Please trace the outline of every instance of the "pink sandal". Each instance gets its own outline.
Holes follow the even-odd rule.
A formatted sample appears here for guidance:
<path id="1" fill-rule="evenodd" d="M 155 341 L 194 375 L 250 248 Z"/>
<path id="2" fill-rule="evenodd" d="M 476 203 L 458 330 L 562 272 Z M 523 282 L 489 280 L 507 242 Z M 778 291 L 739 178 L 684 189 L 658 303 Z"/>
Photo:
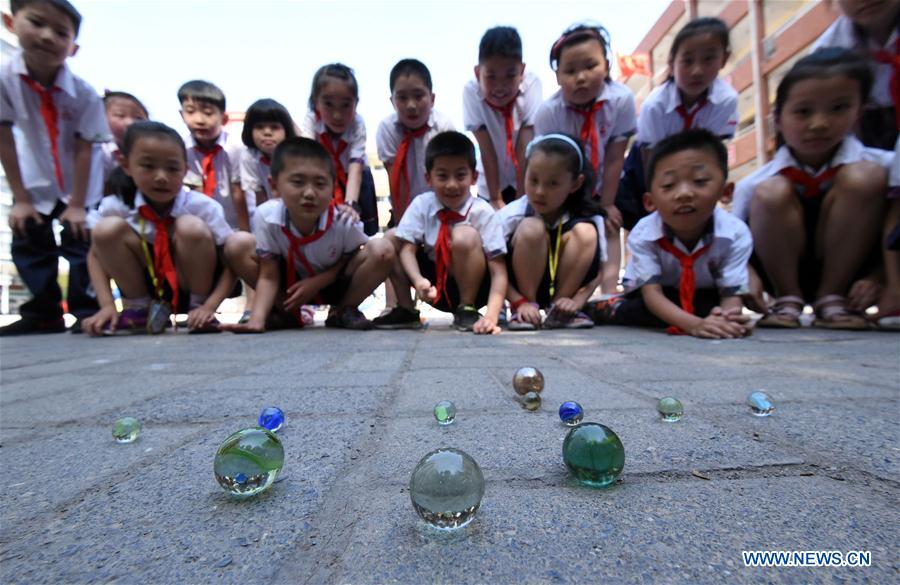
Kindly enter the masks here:
<path id="1" fill-rule="evenodd" d="M 767 328 L 783 328 L 792 329 L 800 327 L 800 316 L 805 306 L 805 302 L 802 298 L 795 296 L 789 295 L 776 298 L 769 308 L 767 313 L 758 321 L 757 326 Z"/>
<path id="2" fill-rule="evenodd" d="M 819 328 L 839 330 L 867 330 L 869 326 L 865 318 L 861 315 L 848 309 L 846 298 L 840 295 L 833 294 L 824 296 L 815 302 L 813 306 L 816 316 L 814 326 Z"/>

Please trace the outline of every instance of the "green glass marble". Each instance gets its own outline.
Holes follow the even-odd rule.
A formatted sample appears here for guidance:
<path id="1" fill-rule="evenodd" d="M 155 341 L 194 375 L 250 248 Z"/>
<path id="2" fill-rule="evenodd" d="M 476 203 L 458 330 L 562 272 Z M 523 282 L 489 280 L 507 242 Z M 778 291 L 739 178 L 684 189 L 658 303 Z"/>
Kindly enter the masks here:
<path id="1" fill-rule="evenodd" d="M 682 403 L 678 400 L 672 397 L 666 397 L 659 400 L 657 406 L 657 410 L 662 420 L 666 422 L 676 422 L 682 418 L 684 411 Z"/>
<path id="2" fill-rule="evenodd" d="M 453 402 L 447 400 L 443 400 L 436 404 L 434 408 L 434 415 L 439 425 L 445 426 L 453 423 L 456 415 L 456 408 Z"/>
<path id="3" fill-rule="evenodd" d="M 521 399 L 521 404 L 523 408 L 530 411 L 534 411 L 540 408 L 542 401 L 540 394 L 536 392 L 527 392 Z"/>
<path id="4" fill-rule="evenodd" d="M 542 373 L 537 368 L 531 367 L 521 367 L 515 373 L 513 379 L 513 386 L 516 392 L 520 395 L 524 395 L 530 392 L 540 393 L 544 388 L 544 378 Z"/>
<path id="5" fill-rule="evenodd" d="M 444 530 L 452 530 L 460 528 L 471 522 L 479 507 L 485 491 L 485 484 L 483 474 L 476 461 L 466 453 L 456 448 L 440 448 L 425 455 L 416 466 L 410 478 L 410 497 L 416 513 L 430 526 Z"/>
<path id="6" fill-rule="evenodd" d="M 271 431 L 258 427 L 240 430 L 226 438 L 217 451 L 214 462 L 214 474 L 220 486 L 234 496 L 247 497 L 260 493 L 270 487 L 284 466 L 284 449 L 279 439 Z"/>
<path id="7" fill-rule="evenodd" d="M 566 436 L 563 445 L 563 460 L 570 471 L 579 482 L 590 487 L 604 488 L 613 484 L 622 471 L 625 459 L 624 448 L 618 436 L 610 429 L 602 424 L 589 422 L 580 425 L 571 429 Z"/>
<path id="8" fill-rule="evenodd" d="M 114 424 L 112 431 L 112 435 L 115 441 L 119 443 L 129 443 L 133 442 L 139 437 L 142 427 L 140 421 L 133 417 L 124 417 L 117 420 Z"/>

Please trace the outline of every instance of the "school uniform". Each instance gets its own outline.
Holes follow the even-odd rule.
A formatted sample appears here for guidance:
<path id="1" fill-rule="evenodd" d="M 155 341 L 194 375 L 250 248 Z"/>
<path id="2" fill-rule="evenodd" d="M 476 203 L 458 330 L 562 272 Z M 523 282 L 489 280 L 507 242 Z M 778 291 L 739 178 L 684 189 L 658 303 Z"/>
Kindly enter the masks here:
<path id="1" fill-rule="evenodd" d="M 241 186 L 245 193 L 252 193 L 255 202 L 257 192 L 261 191 L 265 193 L 267 199 L 272 199 L 274 196 L 270 182 L 270 160 L 268 156 L 261 152 L 255 149 L 246 148 L 240 152 L 240 174 Z"/>
<path id="2" fill-rule="evenodd" d="M 598 241 L 590 267 L 581 284 L 584 287 L 597 278 L 603 262 L 607 260 L 604 220 L 603 216 L 599 215 L 587 217 L 573 217 L 567 211 L 551 225 L 545 224 L 549 234 L 550 248 L 549 254 L 553 254 L 558 244 L 556 237 L 558 229 L 560 235 L 567 233 L 578 223 L 590 223 L 597 229 Z M 498 217 L 502 226 L 508 252 L 506 258 L 510 285 L 518 289 L 515 272 L 512 265 L 513 249 L 513 236 L 523 218 L 537 216 L 526 195 L 507 205 L 497 212 Z M 548 307 L 553 301 L 550 291 L 552 279 L 548 263 L 538 288 L 536 302 L 542 307 Z"/>
<path id="3" fill-rule="evenodd" d="M 233 137 L 223 130 L 210 148 L 202 148 L 191 135 L 187 139 L 187 173 L 184 180 L 184 185 L 193 190 L 207 195 L 219 203 L 223 208 L 226 220 L 234 229 L 238 227 L 237 215 L 231 189 L 233 185 L 241 183 L 240 168 L 241 153 L 245 148 L 238 137 Z M 248 194 L 246 203 L 249 217 L 255 212 L 255 191 L 252 195 Z"/>
<path id="4" fill-rule="evenodd" d="M 517 175 L 518 165 L 516 150 L 520 132 L 524 127 L 534 126 L 537 111 L 542 101 L 542 86 L 538 77 L 529 71 L 525 71 L 517 97 L 504 108 L 497 108 L 488 103 L 482 93 L 478 81 L 473 79 L 466 84 L 463 94 L 463 119 L 465 129 L 472 132 L 482 129 L 486 130 L 494 147 L 498 168 L 498 185 L 506 204 L 516 198 L 518 189 Z M 479 196 L 489 201 L 490 196 L 480 157 L 477 187 Z"/>
<path id="5" fill-rule="evenodd" d="M 113 141 L 101 143 L 95 143 L 93 147 L 91 172 L 89 180 L 87 207 L 91 208 L 96 207 L 105 194 L 105 188 L 106 182 L 112 173 L 119 165 L 118 157 L 119 149 L 117 144 Z"/>
<path id="6" fill-rule="evenodd" d="M 64 65 L 59 69 L 52 88 L 48 90 L 30 78 L 21 51 L 4 63 L 0 72 L 0 124 L 13 126 L 19 165 L 23 183 L 36 210 L 44 219 L 43 225 L 28 225 L 24 238 L 13 233 L 12 257 L 20 275 L 34 297 L 19 308 L 22 316 L 49 321 L 62 317 L 62 294 L 57 283 L 57 267 L 60 254 L 68 260 L 70 267 L 67 301 L 70 312 L 79 318 L 92 315 L 98 308 L 95 296 L 89 287 L 86 259 L 88 242 L 74 239 L 67 225 L 62 226 L 61 245 L 57 246 L 51 222 L 66 210 L 73 184 L 74 161 L 77 138 L 94 143 L 102 143 L 112 139 L 102 101 L 93 88 Z M 97 192 L 86 192 L 86 206 L 96 200 Z M 51 135 L 47 128 L 55 128 L 56 132 Z"/>
<path id="7" fill-rule="evenodd" d="M 447 264 L 443 261 L 441 251 L 448 249 L 449 242 L 440 237 L 445 223 L 447 237 L 455 225 L 469 225 L 478 231 L 482 242 L 482 247 L 487 261 L 507 253 L 507 249 L 502 226 L 492 206 L 483 199 L 476 197 L 468 197 L 459 209 L 451 210 L 444 207 L 433 192 L 429 191 L 416 197 L 407 209 L 396 230 L 396 237 L 418 246 L 417 259 L 421 274 L 439 288 L 438 276 L 445 268 L 447 276 L 445 292 L 432 305 L 443 311 L 453 311 L 459 304 L 459 290 Z M 476 297 L 475 305 L 479 307 L 486 305 L 490 287 L 490 276 L 487 272 Z"/>

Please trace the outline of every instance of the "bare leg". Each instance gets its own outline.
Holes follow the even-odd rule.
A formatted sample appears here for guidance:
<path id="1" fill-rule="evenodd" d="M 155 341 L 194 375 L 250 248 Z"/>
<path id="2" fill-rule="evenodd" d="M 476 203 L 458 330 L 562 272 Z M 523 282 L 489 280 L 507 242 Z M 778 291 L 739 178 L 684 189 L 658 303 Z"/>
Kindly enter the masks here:
<path id="1" fill-rule="evenodd" d="M 257 283 L 259 270 L 259 260 L 256 254 L 256 242 L 252 234 L 245 232 L 236 232 L 226 240 L 223 253 L 225 261 L 234 273 L 242 280 L 250 286 L 255 288 Z"/>
<path id="2" fill-rule="evenodd" d="M 610 229 L 609 223 L 606 224 L 607 252 L 607 260 L 603 265 L 603 277 L 601 283 L 601 289 L 604 294 L 613 294 L 617 293 L 621 259 L 620 229 Z"/>
<path id="3" fill-rule="evenodd" d="M 900 311 L 900 251 L 883 249 L 884 259 L 885 285 L 878 303 L 879 315 L 882 316 Z M 883 232 L 882 243 L 886 238 L 900 223 L 900 199 L 894 199 L 888 203 L 888 209 Z"/>
<path id="4" fill-rule="evenodd" d="M 513 252 L 512 259 L 512 268 L 516 278 L 516 284 L 519 292 L 530 302 L 536 301 L 537 290 L 543 277 L 547 265 L 548 243 L 548 235 L 543 221 L 533 217 L 528 217 L 523 219 L 515 231 L 512 241 Z"/>
<path id="5" fill-rule="evenodd" d="M 215 243 L 212 233 L 206 223 L 198 217 L 188 215 L 179 217 L 175 220 L 172 246 L 179 282 L 184 284 L 191 293 L 201 295 L 208 295 L 212 289 L 214 272 L 217 261 Z"/>
<path id="6" fill-rule="evenodd" d="M 776 296 L 802 296 L 798 272 L 799 260 L 804 248 L 805 234 L 801 204 L 797 200 L 791 183 L 785 177 L 777 176 L 766 180 L 758 185 L 751 201 L 750 224 L 756 252 L 763 264 L 766 274 L 774 287 Z"/>
<path id="7" fill-rule="evenodd" d="M 451 238 L 451 249 L 452 259 L 450 269 L 459 289 L 461 305 L 470 305 L 474 304 L 484 276 L 487 266 L 480 235 L 474 227 L 466 225 L 457 225 L 452 229 Z"/>
<path id="8" fill-rule="evenodd" d="M 410 292 L 411 284 L 400 262 L 400 251 L 403 241 L 396 237 L 395 232 L 396 230 L 392 228 L 385 233 L 384 239 L 390 241 L 394 247 L 394 262 L 389 277 L 395 296 L 396 305 L 410 310 L 411 311 L 415 309 L 415 304 Z"/>
<path id="9" fill-rule="evenodd" d="M 380 284 L 388 277 L 395 262 L 395 250 L 393 244 L 385 238 L 370 239 L 363 249 L 352 258 L 346 269 L 346 274 L 351 276 L 351 281 L 348 289 L 341 301 L 340 306 L 357 307 Z"/>
<path id="10" fill-rule="evenodd" d="M 555 298 L 563 297 L 572 298 L 581 286 L 593 260 L 598 244 L 598 231 L 592 223 L 582 222 L 576 224 L 571 230 L 562 236 L 558 273 L 557 288 Z"/>
<path id="11" fill-rule="evenodd" d="M 92 231 L 92 238 L 94 254 L 111 278 L 115 280 L 125 299 L 137 299 L 150 296 L 151 292 L 147 288 L 145 279 L 146 263 L 141 246 L 141 238 L 124 219 L 117 217 L 104 217 Z"/>

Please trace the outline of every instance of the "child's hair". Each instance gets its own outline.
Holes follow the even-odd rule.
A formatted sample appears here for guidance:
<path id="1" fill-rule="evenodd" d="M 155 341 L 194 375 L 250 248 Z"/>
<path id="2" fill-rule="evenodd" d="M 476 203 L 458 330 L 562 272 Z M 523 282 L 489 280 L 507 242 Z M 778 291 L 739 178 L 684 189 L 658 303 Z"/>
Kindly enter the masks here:
<path id="1" fill-rule="evenodd" d="M 680 46 L 687 40 L 693 37 L 705 34 L 712 34 L 721 42 L 723 49 L 726 53 L 730 51 L 730 40 L 728 27 L 725 22 L 718 18 L 712 17 L 699 17 L 690 21 L 678 31 L 672 43 L 669 54 L 669 61 L 670 69 L 675 60 Z"/>
<path id="2" fill-rule="evenodd" d="M 395 64 L 390 73 L 389 81 L 391 94 L 393 92 L 397 79 L 402 76 L 410 76 L 414 75 L 420 78 L 427 87 L 429 91 L 433 90 L 432 80 L 430 72 L 426 65 L 417 59 L 402 59 Z"/>
<path id="3" fill-rule="evenodd" d="M 309 110 L 315 112 L 315 102 L 327 81 L 326 77 L 343 81 L 347 84 L 355 100 L 359 102 L 359 94 L 358 83 L 353 70 L 349 67 L 340 63 L 334 63 L 321 66 L 314 75 L 309 100 Z"/>
<path id="4" fill-rule="evenodd" d="M 147 118 L 149 118 L 149 112 L 143 103 L 134 95 L 123 91 L 117 91 L 105 90 L 103 98 L 104 107 L 108 109 L 111 101 L 115 99 L 124 99 L 129 100 L 137 104 L 144 113 Z"/>
<path id="5" fill-rule="evenodd" d="M 226 111 L 226 99 L 222 90 L 217 86 L 210 82 L 202 80 L 192 80 L 183 84 L 179 89 L 177 94 L 179 103 L 183 104 L 188 100 L 208 103 L 216 107 L 223 113 Z"/>
<path id="6" fill-rule="evenodd" d="M 651 186 L 657 166 L 662 159 L 671 155 L 688 150 L 705 150 L 713 154 L 719 167 L 723 174 L 723 178 L 727 180 L 728 174 L 728 156 L 727 151 L 721 139 L 706 129 L 696 128 L 672 135 L 660 141 L 653 147 L 651 155 L 647 164 L 647 170 L 646 185 Z"/>
<path id="7" fill-rule="evenodd" d="M 296 136 L 294 123 L 287 109 L 280 103 L 272 99 L 264 98 L 256 101 L 249 107 L 245 115 L 241 137 L 245 146 L 252 150 L 257 150 L 252 135 L 255 124 L 269 122 L 279 123 L 284 128 L 286 140 Z"/>
<path id="8" fill-rule="evenodd" d="M 593 197 L 595 174 L 584 151 L 581 141 L 570 135 L 561 132 L 535 137 L 526 148 L 526 166 L 535 152 L 541 152 L 547 155 L 555 155 L 563 158 L 567 169 L 573 177 L 584 176 L 584 180 L 582 186 L 568 195 L 562 206 L 563 210 L 567 211 L 575 217 L 588 217 L 601 214 L 600 200 Z"/>
<path id="9" fill-rule="evenodd" d="M 137 188 L 133 180 L 127 175 L 122 167 L 116 166 L 112 171 L 104 184 L 104 196 L 109 195 L 115 195 L 125 203 L 130 208 L 134 209 Z"/>
<path id="10" fill-rule="evenodd" d="M 848 49 L 835 47 L 826 47 L 818 50 L 797 61 L 782 79 L 777 88 L 774 112 L 776 116 L 780 115 L 788 98 L 791 89 L 796 83 L 809 79 L 824 79 L 841 76 L 849 78 L 858 82 L 861 94 L 860 96 L 862 105 L 867 101 L 873 82 L 873 75 L 869 60 L 856 52 Z"/>
<path id="11" fill-rule="evenodd" d="M 172 128 L 159 122 L 149 121 L 136 121 L 127 128 L 124 138 L 121 151 L 125 159 L 129 157 L 134 146 L 139 139 L 143 138 L 152 137 L 170 141 L 179 146 L 186 161 L 187 153 L 185 144 L 179 133 Z M 137 188 L 133 180 L 122 171 L 119 173 L 115 172 L 122 169 L 116 168 L 106 182 L 105 193 L 117 195 L 130 207 L 134 208 L 134 201 Z"/>
<path id="12" fill-rule="evenodd" d="M 499 26 L 487 30 L 482 37 L 479 46 L 478 62 L 481 63 L 492 57 L 512 58 L 521 63 L 523 59 L 523 51 L 521 38 L 518 32 L 515 28 L 507 26 Z"/>
<path id="13" fill-rule="evenodd" d="M 565 31 L 554 43 L 551 48 L 550 55 L 550 66 L 553 71 L 557 70 L 562 53 L 565 48 L 591 40 L 595 40 L 599 42 L 603 48 L 604 58 L 609 65 L 609 55 L 610 39 L 608 31 L 601 25 L 597 24 L 588 24 L 584 23 L 574 25 Z M 610 79 L 608 72 L 607 79 Z"/>
<path id="14" fill-rule="evenodd" d="M 277 179 L 278 175 L 285 169 L 285 159 L 293 157 L 312 159 L 320 162 L 327 167 L 331 179 L 335 180 L 335 168 L 331 157 L 322 145 L 314 140 L 297 136 L 293 136 L 280 143 L 274 150 L 270 167 L 270 173 L 273 179 Z"/>
<path id="15" fill-rule="evenodd" d="M 471 170 L 475 171 L 476 167 L 476 158 L 474 145 L 466 135 L 455 131 L 444 131 L 434 136 L 428 143 L 426 147 L 425 160 L 425 165 L 426 171 L 430 172 L 434 166 L 435 160 L 439 157 L 448 157 L 453 156 L 464 157 Z"/>
<path id="16" fill-rule="evenodd" d="M 11 14 L 15 15 L 20 10 L 35 4 L 47 4 L 64 13 L 70 20 L 73 26 L 74 37 L 77 37 L 82 19 L 81 15 L 75 7 L 71 3 L 66 0 L 11 0 L 10 5 Z"/>

